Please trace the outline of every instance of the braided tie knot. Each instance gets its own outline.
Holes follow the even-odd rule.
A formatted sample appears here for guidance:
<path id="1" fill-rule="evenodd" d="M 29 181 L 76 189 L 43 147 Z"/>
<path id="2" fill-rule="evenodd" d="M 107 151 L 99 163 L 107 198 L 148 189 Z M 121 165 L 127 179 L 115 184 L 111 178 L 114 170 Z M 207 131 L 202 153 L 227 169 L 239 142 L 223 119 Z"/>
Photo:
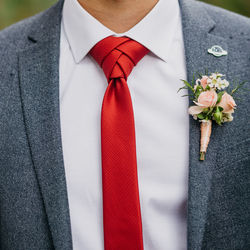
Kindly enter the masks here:
<path id="1" fill-rule="evenodd" d="M 97 62 L 103 70 L 109 83 L 113 78 L 124 78 L 126 81 L 134 66 L 148 53 L 148 49 L 139 43 L 129 38 L 125 37 L 114 37 L 110 36 L 102 40 L 98 43 L 91 49 L 90 54 Z"/>

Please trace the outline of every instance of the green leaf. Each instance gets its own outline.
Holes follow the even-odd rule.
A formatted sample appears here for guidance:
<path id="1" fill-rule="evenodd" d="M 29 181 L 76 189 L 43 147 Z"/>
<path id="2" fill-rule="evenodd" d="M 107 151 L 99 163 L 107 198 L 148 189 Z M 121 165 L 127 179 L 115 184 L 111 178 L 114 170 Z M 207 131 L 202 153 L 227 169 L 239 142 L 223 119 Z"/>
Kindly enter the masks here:
<path id="1" fill-rule="evenodd" d="M 194 94 L 195 92 L 195 91 L 193 87 L 192 87 L 190 83 L 185 80 L 182 80 L 186 87 L 188 87 Z"/>
<path id="2" fill-rule="evenodd" d="M 225 92 L 226 91 L 223 91 L 218 93 L 218 97 L 217 104 L 220 103 L 221 100 L 223 95 Z"/>
<path id="3" fill-rule="evenodd" d="M 247 82 L 248 81 L 245 81 L 240 83 L 232 90 L 231 95 L 233 96 L 237 91 L 238 93 L 238 90 L 242 88 Z"/>
<path id="4" fill-rule="evenodd" d="M 219 111 L 222 112 L 224 109 L 220 106 L 218 106 Z"/>
<path id="5" fill-rule="evenodd" d="M 211 89 L 209 85 L 207 85 L 205 89 L 205 91 L 209 91 Z"/>
<path id="6" fill-rule="evenodd" d="M 203 90 L 202 86 L 198 85 L 196 89 L 196 91 L 202 92 Z"/>
<path id="7" fill-rule="evenodd" d="M 204 110 L 203 108 L 203 113 L 207 114 L 210 110 L 209 108 L 205 108 Z"/>
<path id="8" fill-rule="evenodd" d="M 197 100 L 199 96 L 203 90 L 202 86 L 199 85 L 199 87 L 198 85 L 195 91 L 195 97 Z"/>
<path id="9" fill-rule="evenodd" d="M 185 86 L 180 88 L 179 89 L 177 92 L 178 94 L 181 90 L 185 89 L 187 89 L 189 88 Z"/>
<path id="10" fill-rule="evenodd" d="M 210 120 L 213 113 L 214 113 L 215 109 L 214 107 L 210 107 L 209 109 L 208 107 L 207 115 L 209 118 Z"/>
<path id="11" fill-rule="evenodd" d="M 192 86 L 194 86 L 196 81 L 196 78 L 194 73 L 193 75 L 192 82 Z"/>
<path id="12" fill-rule="evenodd" d="M 193 95 L 185 94 L 187 95 L 183 95 L 180 97 L 187 97 L 187 96 L 193 99 Z"/>
<path id="13" fill-rule="evenodd" d="M 198 72 L 197 74 L 200 79 L 201 79 L 203 75 L 202 74 Z"/>
<path id="14" fill-rule="evenodd" d="M 204 114 L 202 113 L 198 114 L 197 116 L 200 120 L 204 120 L 205 118 Z"/>
<path id="15" fill-rule="evenodd" d="M 220 124 L 221 126 L 223 115 L 223 113 L 221 111 L 221 107 L 219 107 L 217 106 L 214 115 L 213 113 L 213 118 L 219 126 Z"/>

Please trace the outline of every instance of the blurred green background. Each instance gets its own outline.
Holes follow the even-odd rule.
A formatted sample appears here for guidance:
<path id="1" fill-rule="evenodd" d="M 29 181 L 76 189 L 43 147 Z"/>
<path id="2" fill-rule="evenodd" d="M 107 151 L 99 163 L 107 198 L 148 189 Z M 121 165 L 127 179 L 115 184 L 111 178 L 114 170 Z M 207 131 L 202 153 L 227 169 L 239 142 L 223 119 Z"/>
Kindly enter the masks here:
<path id="1" fill-rule="evenodd" d="M 35 14 L 49 7 L 54 4 L 57 0 L 0 0 L 0 30 L 18 21 L 27 17 Z M 250 17 L 250 0 L 202 0 L 205 2 L 214 4 L 230 10 Z M 166 1 L 168 0 L 163 0 Z"/>

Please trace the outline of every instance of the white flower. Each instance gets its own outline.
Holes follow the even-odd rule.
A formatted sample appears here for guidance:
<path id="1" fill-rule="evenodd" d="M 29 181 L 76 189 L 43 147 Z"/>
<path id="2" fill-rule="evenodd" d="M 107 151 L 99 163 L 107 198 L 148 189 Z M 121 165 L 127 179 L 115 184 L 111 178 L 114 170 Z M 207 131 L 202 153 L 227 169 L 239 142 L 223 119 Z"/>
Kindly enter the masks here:
<path id="1" fill-rule="evenodd" d="M 221 90 L 223 87 L 223 83 L 221 78 L 218 78 L 216 86 L 217 89 Z"/>
<path id="2" fill-rule="evenodd" d="M 234 117 L 233 118 L 232 114 L 230 114 L 228 119 L 228 123 L 229 122 L 233 121 Z"/>
<path id="3" fill-rule="evenodd" d="M 223 81 L 220 77 L 218 80 L 218 89 L 221 90 L 219 89 L 224 89 L 229 86 L 229 82 L 226 80 L 224 79 Z"/>
<path id="4" fill-rule="evenodd" d="M 221 88 L 224 89 L 229 86 L 229 82 L 228 81 L 224 79 L 225 80 L 221 80 Z"/>
<path id="5" fill-rule="evenodd" d="M 223 118 L 223 122 L 232 122 L 234 118 L 233 117 L 231 113 L 226 113 L 228 114 L 224 114 Z"/>
<path id="6" fill-rule="evenodd" d="M 225 76 L 225 75 L 218 73 L 213 73 L 209 78 L 207 81 L 210 88 L 215 88 L 219 90 L 224 89 L 229 86 L 229 82 L 226 80 L 221 78 Z"/>
<path id="7" fill-rule="evenodd" d="M 220 79 L 220 77 L 214 85 L 214 87 L 220 90 L 221 88 Z"/>
<path id="8" fill-rule="evenodd" d="M 217 86 L 217 82 L 218 82 L 216 78 L 211 78 L 213 79 L 209 78 L 207 81 L 208 84 L 210 88 L 215 88 Z"/>

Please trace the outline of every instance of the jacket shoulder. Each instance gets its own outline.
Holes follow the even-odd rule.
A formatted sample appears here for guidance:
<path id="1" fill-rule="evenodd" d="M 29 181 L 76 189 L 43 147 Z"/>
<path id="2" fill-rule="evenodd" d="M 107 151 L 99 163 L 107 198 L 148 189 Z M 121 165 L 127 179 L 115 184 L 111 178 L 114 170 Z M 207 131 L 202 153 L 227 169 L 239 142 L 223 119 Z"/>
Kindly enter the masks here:
<path id="1" fill-rule="evenodd" d="M 219 7 L 215 6 L 202 2 L 198 2 L 198 4 L 200 4 L 202 8 L 205 8 L 210 17 L 214 20 L 216 24 L 216 28 L 220 33 L 229 34 L 234 35 L 234 36 L 238 34 L 242 35 L 246 35 L 250 36 L 250 18 L 241 15 L 224 9 Z"/>
<path id="2" fill-rule="evenodd" d="M 4 51 L 8 50 L 12 50 L 14 48 L 21 47 L 23 40 L 27 38 L 27 35 L 31 29 L 31 28 L 36 21 L 44 14 L 42 13 L 39 14 L 21 21 L 10 26 L 1 31 L 0 32 L 0 50 L 4 50 Z"/>
<path id="3" fill-rule="evenodd" d="M 46 10 L 36 15 L 23 20 L 8 27 L 1 31 L 0 32 L 0 55 L 7 52 L 8 51 L 15 51 L 24 49 L 27 44 L 27 38 L 29 38 L 29 34 L 36 30 L 42 30 L 46 28 L 45 26 L 49 24 L 51 19 L 54 15 L 58 14 L 57 12 L 58 6 L 64 1 L 59 1 L 59 3 L 57 3 L 53 6 Z"/>

